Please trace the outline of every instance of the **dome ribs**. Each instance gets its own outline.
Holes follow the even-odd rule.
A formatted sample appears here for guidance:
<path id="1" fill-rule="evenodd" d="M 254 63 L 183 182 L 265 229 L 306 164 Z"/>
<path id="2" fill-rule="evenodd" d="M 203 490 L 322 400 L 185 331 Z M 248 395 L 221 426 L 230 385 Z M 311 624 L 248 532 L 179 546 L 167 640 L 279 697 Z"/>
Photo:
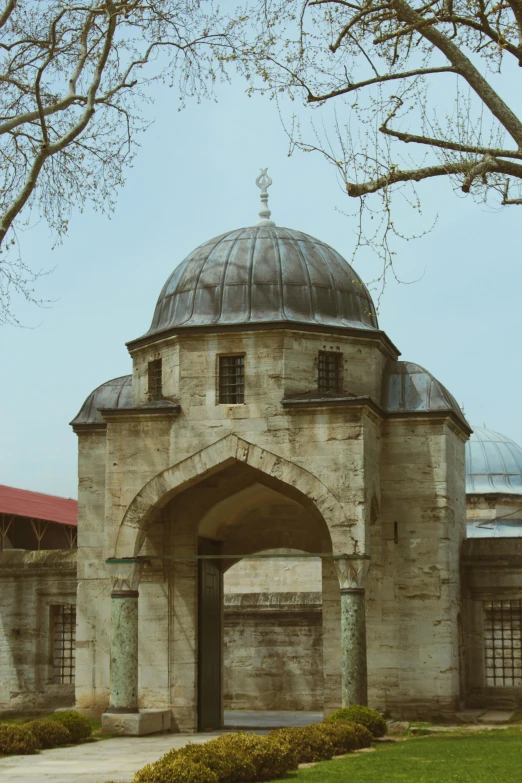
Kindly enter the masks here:
<path id="1" fill-rule="evenodd" d="M 379 329 L 370 295 L 358 276 L 346 261 L 331 247 L 302 232 L 275 226 L 253 226 L 225 233 L 199 246 L 170 275 L 159 297 L 150 329 L 139 341 L 179 328 L 222 326 L 240 326 L 244 324 L 297 324 L 373 331 Z"/>

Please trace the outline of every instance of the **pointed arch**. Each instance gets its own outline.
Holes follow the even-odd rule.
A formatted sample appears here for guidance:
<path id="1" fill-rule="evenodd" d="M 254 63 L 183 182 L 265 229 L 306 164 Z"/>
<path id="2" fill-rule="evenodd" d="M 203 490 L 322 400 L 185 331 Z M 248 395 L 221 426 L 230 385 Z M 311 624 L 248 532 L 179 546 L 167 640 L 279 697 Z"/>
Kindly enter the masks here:
<path id="1" fill-rule="evenodd" d="M 354 542 L 350 532 L 351 523 L 347 518 L 340 503 L 322 481 L 305 469 L 261 447 L 230 434 L 161 472 L 141 489 L 127 508 L 119 529 L 115 548 L 114 557 L 134 557 L 139 553 L 149 521 L 156 510 L 162 507 L 176 495 L 235 462 L 241 462 L 276 480 L 293 487 L 314 504 L 329 528 L 334 552 L 342 553 L 353 550 Z"/>

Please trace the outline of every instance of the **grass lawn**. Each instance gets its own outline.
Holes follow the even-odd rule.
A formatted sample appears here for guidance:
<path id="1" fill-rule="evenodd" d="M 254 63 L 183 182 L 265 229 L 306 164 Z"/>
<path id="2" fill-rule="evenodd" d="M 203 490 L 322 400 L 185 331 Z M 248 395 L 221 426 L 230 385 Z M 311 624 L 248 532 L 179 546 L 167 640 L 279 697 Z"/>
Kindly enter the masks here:
<path id="1" fill-rule="evenodd" d="M 522 783 L 522 732 L 518 729 L 509 729 L 459 734 L 413 738 L 398 742 L 380 744 L 374 753 L 363 753 L 349 758 L 323 762 L 312 768 L 300 770 L 296 775 L 296 783 L 345 783 L 349 781 L 355 783 Z"/>

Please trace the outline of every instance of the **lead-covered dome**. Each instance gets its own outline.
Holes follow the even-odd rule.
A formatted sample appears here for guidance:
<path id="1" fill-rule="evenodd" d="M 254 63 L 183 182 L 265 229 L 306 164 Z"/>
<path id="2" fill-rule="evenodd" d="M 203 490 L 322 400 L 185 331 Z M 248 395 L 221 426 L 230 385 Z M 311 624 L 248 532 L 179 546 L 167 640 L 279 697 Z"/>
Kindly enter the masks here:
<path id="1" fill-rule="evenodd" d="M 503 435 L 483 427 L 473 427 L 473 433 L 466 445 L 466 493 L 471 494 L 501 493 L 506 494 L 522 494 L 522 448 L 510 439 Z"/>
<path id="2" fill-rule="evenodd" d="M 366 286 L 347 262 L 330 246 L 302 232 L 272 225 L 258 225 L 225 233 L 200 245 L 176 268 L 167 281 L 159 297 L 151 326 L 146 337 L 177 328 L 285 323 L 354 328 L 364 330 L 378 330 L 378 324 L 374 306 Z"/>

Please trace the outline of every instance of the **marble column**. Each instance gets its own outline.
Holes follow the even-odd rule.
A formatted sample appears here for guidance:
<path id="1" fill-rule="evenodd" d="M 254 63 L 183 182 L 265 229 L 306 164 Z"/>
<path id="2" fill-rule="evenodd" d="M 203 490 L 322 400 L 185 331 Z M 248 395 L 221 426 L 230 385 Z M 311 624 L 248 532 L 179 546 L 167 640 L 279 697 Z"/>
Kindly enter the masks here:
<path id="1" fill-rule="evenodd" d="M 339 580 L 341 597 L 341 676 L 342 706 L 347 707 L 353 704 L 367 705 L 367 663 L 366 640 L 365 599 L 365 581 L 370 559 L 366 556 L 355 557 L 343 558 L 335 561 Z"/>
<path id="2" fill-rule="evenodd" d="M 110 669 L 110 703 L 108 713 L 129 713 L 138 712 L 138 602 L 139 592 L 130 590 L 122 590 L 111 592 L 111 646 Z"/>
<path id="3" fill-rule="evenodd" d="M 139 594 L 137 589 L 144 563 L 133 558 L 116 561 L 107 561 L 113 571 L 111 576 L 113 587 L 111 594 L 111 642 L 110 665 L 110 703 L 107 713 L 138 713 L 138 602 Z"/>

